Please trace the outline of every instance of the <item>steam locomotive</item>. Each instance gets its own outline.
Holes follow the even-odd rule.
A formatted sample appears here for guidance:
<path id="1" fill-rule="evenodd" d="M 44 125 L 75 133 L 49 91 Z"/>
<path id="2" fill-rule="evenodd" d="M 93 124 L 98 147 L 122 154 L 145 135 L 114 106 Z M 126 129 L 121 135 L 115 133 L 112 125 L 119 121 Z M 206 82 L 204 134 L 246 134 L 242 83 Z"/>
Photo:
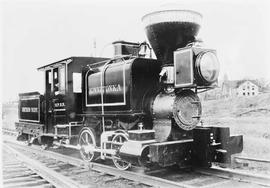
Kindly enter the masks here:
<path id="1" fill-rule="evenodd" d="M 19 94 L 19 121 L 15 123 L 16 129 L 19 133 L 18 140 L 26 140 L 30 143 L 37 142 L 47 147 L 55 145 L 78 150 L 85 161 L 92 161 L 97 158 L 106 159 L 111 159 L 117 168 L 124 170 L 128 169 L 131 165 L 137 165 L 149 167 L 156 165 L 162 167 L 177 165 L 181 167 L 193 166 L 210 167 L 212 162 L 229 163 L 232 154 L 241 152 L 243 148 L 243 135 L 231 136 L 229 127 L 199 126 L 202 110 L 201 103 L 197 94 L 215 87 L 218 81 L 219 65 L 215 50 L 202 47 L 201 42 L 196 39 L 200 26 L 202 18 L 201 14 L 190 10 L 164 10 L 150 13 L 142 18 L 149 44 L 120 41 L 113 42 L 115 53 L 114 58 L 90 57 L 72 57 L 38 68 L 45 73 L 45 93 L 33 92 Z M 153 49 L 157 59 L 147 57 L 145 52 Z"/>

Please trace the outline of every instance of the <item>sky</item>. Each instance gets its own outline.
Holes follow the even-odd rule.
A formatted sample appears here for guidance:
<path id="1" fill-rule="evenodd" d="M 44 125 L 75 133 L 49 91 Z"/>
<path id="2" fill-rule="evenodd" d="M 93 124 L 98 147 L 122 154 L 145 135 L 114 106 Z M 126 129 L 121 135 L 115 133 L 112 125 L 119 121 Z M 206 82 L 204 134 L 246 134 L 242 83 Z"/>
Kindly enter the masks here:
<path id="1" fill-rule="evenodd" d="M 109 56 L 111 42 L 118 40 L 141 42 L 146 40 L 141 18 L 146 14 L 163 6 L 172 7 L 176 6 L 182 9 L 191 9 L 203 14 L 203 22 L 198 37 L 202 39 L 207 47 L 216 49 L 221 66 L 220 78 L 226 73 L 231 80 L 247 78 L 264 78 L 270 81 L 270 20 L 270 3 L 266 0 L 236 0 L 232 1 L 226 0 L 166 0 L 64 0 L 6 0 L 1 2 L 0 38 L 1 74 L 1 93 L 3 101 L 15 100 L 20 92 L 40 91 L 42 94 L 44 89 L 43 72 L 38 72 L 36 68 L 72 56 Z M 96 49 L 92 46 L 96 40 Z"/>

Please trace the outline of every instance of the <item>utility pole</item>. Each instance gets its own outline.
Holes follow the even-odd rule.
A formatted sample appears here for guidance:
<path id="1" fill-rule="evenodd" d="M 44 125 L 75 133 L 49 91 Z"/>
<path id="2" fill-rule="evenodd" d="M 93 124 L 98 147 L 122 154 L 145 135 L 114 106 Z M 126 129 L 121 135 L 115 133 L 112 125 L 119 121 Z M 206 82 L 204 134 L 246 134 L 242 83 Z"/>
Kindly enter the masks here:
<path id="1" fill-rule="evenodd" d="M 95 58 L 96 54 L 96 39 L 94 37 L 93 43 L 93 47 L 94 53 L 93 55 Z"/>

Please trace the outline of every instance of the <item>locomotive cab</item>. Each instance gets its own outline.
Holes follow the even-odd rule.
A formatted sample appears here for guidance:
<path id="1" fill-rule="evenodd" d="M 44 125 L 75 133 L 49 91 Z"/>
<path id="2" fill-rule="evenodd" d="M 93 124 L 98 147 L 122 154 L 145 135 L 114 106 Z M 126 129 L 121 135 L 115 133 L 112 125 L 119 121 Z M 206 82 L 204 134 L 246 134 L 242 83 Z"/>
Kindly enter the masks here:
<path id="1" fill-rule="evenodd" d="M 82 120 L 82 116 L 78 115 L 82 113 L 82 83 L 81 79 L 82 75 L 82 68 L 88 64 L 95 63 L 101 61 L 107 60 L 107 58 L 83 57 L 72 57 L 37 68 L 40 71 L 44 71 L 44 79 L 45 90 L 43 95 L 38 92 L 23 93 L 18 96 L 20 97 L 19 104 L 19 122 L 16 122 L 16 128 L 23 137 L 27 136 L 30 142 L 32 142 L 37 138 L 42 144 L 41 140 L 45 140 L 51 143 L 54 137 L 61 138 L 69 138 L 78 135 Z"/>

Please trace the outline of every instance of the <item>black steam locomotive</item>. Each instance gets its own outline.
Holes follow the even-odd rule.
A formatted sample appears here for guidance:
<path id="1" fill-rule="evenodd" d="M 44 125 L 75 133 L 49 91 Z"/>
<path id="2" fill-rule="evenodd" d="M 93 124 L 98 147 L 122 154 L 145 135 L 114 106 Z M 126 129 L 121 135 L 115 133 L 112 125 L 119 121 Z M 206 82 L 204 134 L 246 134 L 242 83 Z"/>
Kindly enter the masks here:
<path id="1" fill-rule="evenodd" d="M 152 50 L 147 43 L 136 43 L 121 41 L 114 42 L 115 58 L 85 57 L 72 57 L 38 68 L 45 72 L 45 91 L 44 96 L 37 92 L 26 93 L 20 94 L 19 113 L 19 122 L 16 122 L 16 128 L 19 133 L 19 140 L 27 139 L 31 143 L 35 141 L 47 146 L 57 145 L 79 150 L 82 158 L 87 161 L 92 161 L 98 157 L 102 159 L 112 159 L 116 167 L 123 170 L 127 169 L 132 165 L 139 165 L 148 166 L 157 165 L 163 167 L 178 165 L 182 167 L 191 166 L 210 167 L 212 162 L 228 163 L 232 154 L 241 152 L 243 147 L 243 136 L 230 136 L 229 127 L 214 127 L 198 126 L 202 114 L 201 103 L 197 93 L 216 87 L 219 70 L 219 64 L 215 50 L 203 48 L 200 42 L 195 38 L 199 30 L 202 17 L 199 13 L 187 10 L 166 10 L 153 12 L 142 17 L 148 39 L 158 59 L 146 58 L 145 50 Z"/>

